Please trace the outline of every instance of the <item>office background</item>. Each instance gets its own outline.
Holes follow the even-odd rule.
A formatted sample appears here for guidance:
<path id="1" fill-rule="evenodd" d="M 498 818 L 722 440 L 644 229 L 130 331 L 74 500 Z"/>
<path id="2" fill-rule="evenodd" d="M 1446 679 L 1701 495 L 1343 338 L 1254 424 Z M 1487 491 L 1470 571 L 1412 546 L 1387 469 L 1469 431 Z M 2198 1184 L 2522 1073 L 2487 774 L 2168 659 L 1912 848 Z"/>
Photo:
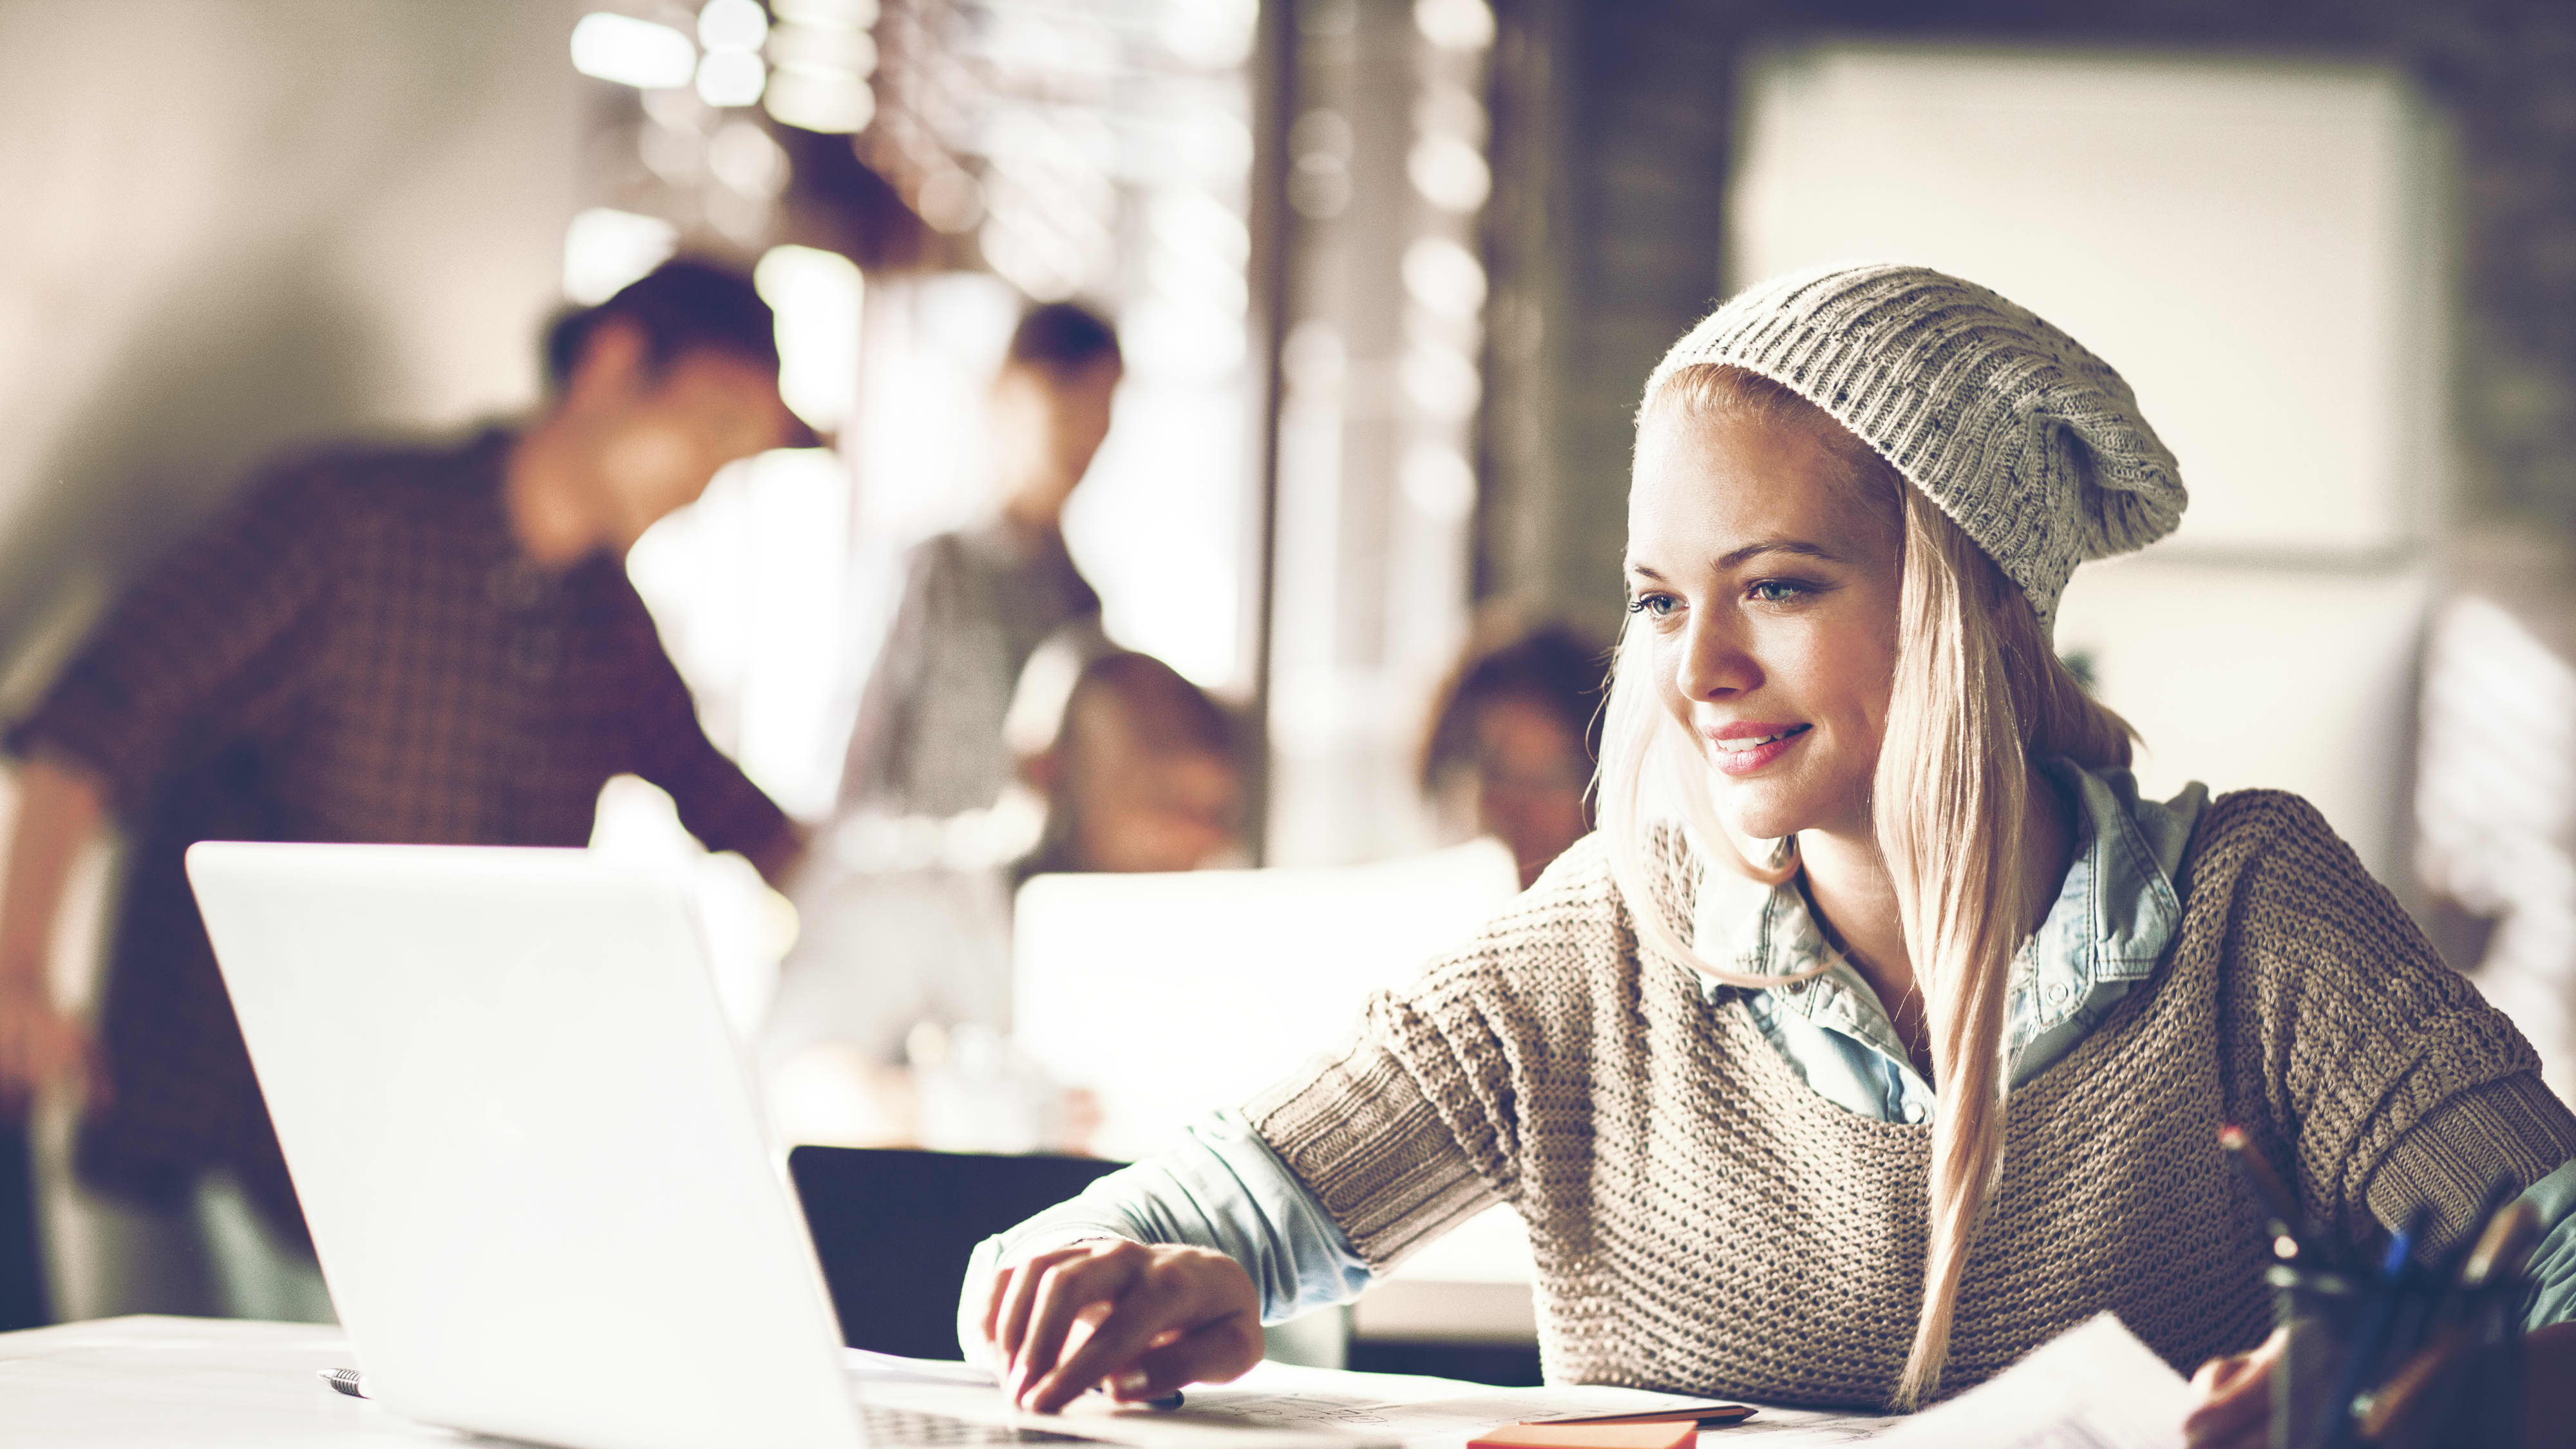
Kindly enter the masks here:
<path id="1" fill-rule="evenodd" d="M 1790 265 L 1867 252 L 1933 260 L 2028 300 L 2128 370 L 2195 488 L 2191 524 L 2145 556 L 2078 579 L 2059 642 L 2145 734 L 2148 787 L 2280 785 L 2305 791 L 2576 1091 L 2576 363 L 2576 20 L 2560 5 L 1768 4 L 1689 0 L 707 0 L 0 0 L 0 397 L 0 707 L 23 709 L 126 578 L 221 504 L 259 458 L 317 435 L 446 429 L 534 404 L 538 325 L 685 248 L 739 260 L 779 309 L 788 399 L 838 445 L 741 464 L 629 559 L 713 735 L 791 812 L 829 823 L 850 722 L 909 546 L 991 508 L 983 390 L 1024 303 L 1078 296 L 1118 317 L 1130 361 L 1110 439 L 1065 526 L 1118 643 L 1159 656 L 1247 721 L 1249 858 L 1276 867 L 1352 866 L 1419 856 L 1456 834 L 1416 785 L 1421 735 L 1461 649 L 1498 616 L 1613 632 L 1631 409 L 1652 360 L 1727 287 Z M 43 1190 L 55 1303 L 65 1317 L 187 1302 L 202 1277 L 54 1167 Z M 723 946 L 738 1014 L 757 1017 L 778 955 L 774 920 L 747 905 Z M 604 847 L 686 853 L 648 792 L 603 801 Z M 60 942 L 59 989 L 90 990 L 96 928 Z M 1455 1276 L 1510 1291 L 1508 1243 Z M 84 921 L 114 887 L 113 852 L 87 865 Z M 37 1114 L 58 1165 L 65 1102 Z"/>

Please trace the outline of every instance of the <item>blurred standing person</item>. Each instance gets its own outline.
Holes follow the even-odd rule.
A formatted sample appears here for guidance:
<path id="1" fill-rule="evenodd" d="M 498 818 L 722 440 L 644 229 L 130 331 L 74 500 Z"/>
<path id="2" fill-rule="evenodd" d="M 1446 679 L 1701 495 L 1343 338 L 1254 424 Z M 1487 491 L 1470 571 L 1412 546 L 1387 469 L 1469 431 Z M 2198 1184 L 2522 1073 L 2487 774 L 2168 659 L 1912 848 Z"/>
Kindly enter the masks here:
<path id="1" fill-rule="evenodd" d="M 1600 710 L 1607 669 L 1608 648 L 1562 623 L 1525 628 L 1497 621 L 1480 630 L 1444 691 L 1423 749 L 1420 783 L 1448 836 L 1492 835 L 1511 848 L 1525 890 L 1548 864 L 1594 827 L 1588 795 L 1602 736 Z"/>
<path id="2" fill-rule="evenodd" d="M 900 604 L 861 698 L 843 778 L 843 809 L 885 814 L 944 816 L 991 807 L 1011 777 L 1013 765 L 1001 728 L 1020 672 L 1040 644 L 1069 623 L 1098 620 L 1100 600 L 1066 551 L 1063 512 L 1106 437 L 1124 362 L 1115 330 L 1102 316 L 1075 303 L 1060 302 L 1033 307 L 1020 320 L 992 389 L 991 408 L 1004 496 L 998 516 L 977 527 L 933 537 L 912 553 Z"/>
<path id="3" fill-rule="evenodd" d="M 849 863 L 820 860 L 800 884 L 803 933 L 782 974 L 760 1044 L 783 1121 L 820 1139 L 994 1151 L 1079 1148 L 1087 1128 L 1009 1052 L 1014 893 L 1029 877 L 1045 873 L 1176 872 L 1240 862 L 1242 784 L 1233 719 L 1217 701 L 1158 659 L 1130 651 L 1091 652 L 1088 641 L 1072 632 L 1046 644 L 1023 673 L 1008 730 L 1020 783 L 1043 804 L 1043 819 L 1010 843 L 1011 857 Z"/>
<path id="4" fill-rule="evenodd" d="M 19 762 L 20 806 L 0 901 L 0 1086 L 14 1111 L 36 1087 L 89 1065 L 93 1091 L 76 1141 L 76 1168 L 90 1184 L 203 1238 L 227 1306 L 268 1316 L 329 1316 L 298 1206 L 182 868 L 186 846 L 203 838 L 582 846 L 604 781 L 631 772 L 662 786 L 699 839 L 778 874 L 801 844 L 790 820 L 709 742 L 622 561 L 647 526 L 698 497 L 725 463 L 813 438 L 780 402 L 772 315 L 745 278 L 685 259 L 667 264 L 595 307 L 561 316 L 544 340 L 550 395 L 525 426 L 490 428 L 457 445 L 332 447 L 270 467 L 229 509 L 141 575 L 6 743 Z M 68 868 L 111 815 L 132 843 L 92 1049 L 82 1025 L 56 1012 L 44 969 Z"/>

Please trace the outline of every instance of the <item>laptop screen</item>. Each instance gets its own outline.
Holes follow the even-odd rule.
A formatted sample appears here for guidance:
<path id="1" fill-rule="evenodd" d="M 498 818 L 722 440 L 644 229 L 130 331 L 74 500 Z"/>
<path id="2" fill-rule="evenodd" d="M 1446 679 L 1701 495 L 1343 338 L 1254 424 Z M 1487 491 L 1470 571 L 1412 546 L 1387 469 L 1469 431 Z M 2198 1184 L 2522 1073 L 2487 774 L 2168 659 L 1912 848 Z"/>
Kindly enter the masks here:
<path id="1" fill-rule="evenodd" d="M 957 1304 L 969 1258 L 978 1242 L 1082 1191 L 1090 1182 L 1125 1164 L 1104 1159 L 1039 1155 L 1013 1156 L 801 1145 L 791 1151 L 790 1170 L 847 1345 L 911 1357 L 949 1359 L 963 1357 L 955 1328 Z"/>

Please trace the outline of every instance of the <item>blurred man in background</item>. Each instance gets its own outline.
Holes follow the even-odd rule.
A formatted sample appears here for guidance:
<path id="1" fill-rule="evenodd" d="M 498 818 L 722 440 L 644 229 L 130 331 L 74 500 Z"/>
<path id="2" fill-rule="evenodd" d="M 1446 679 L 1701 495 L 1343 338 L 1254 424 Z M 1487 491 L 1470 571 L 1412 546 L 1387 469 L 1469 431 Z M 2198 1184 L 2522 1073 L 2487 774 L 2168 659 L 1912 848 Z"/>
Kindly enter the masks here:
<path id="1" fill-rule="evenodd" d="M 692 833 L 775 874 L 796 855 L 800 837 L 787 818 L 709 742 L 622 564 L 626 551 L 653 522 L 697 498 L 727 462 L 813 439 L 779 401 L 772 314 L 743 277 L 707 264 L 677 260 L 554 326 L 545 342 L 551 395 L 532 421 L 445 446 L 351 446 L 278 465 L 134 584 L 7 743 L 19 760 L 19 812 L 0 901 L 0 1088 L 13 1114 L 35 1088 L 86 1068 L 92 1091 L 75 1149 L 78 1172 L 93 1186 L 165 1217 L 179 1231 L 204 1223 L 217 1287 L 230 1311 L 281 1317 L 328 1317 L 298 1207 L 181 866 L 186 846 L 203 838 L 582 846 L 604 781 L 631 772 L 666 789 Z M 97 1050 L 49 996 L 46 967 L 67 871 L 110 814 L 133 843 L 97 1020 Z"/>
<path id="2" fill-rule="evenodd" d="M 1445 835 L 1456 840 L 1479 834 L 1499 839 L 1512 850 L 1524 889 L 1560 854 L 1593 828 L 1588 792 L 1598 756 L 1607 647 L 1560 623 L 1531 628 L 1497 618 L 1480 629 L 1443 693 L 1424 747 L 1420 780 Z"/>
<path id="3" fill-rule="evenodd" d="M 856 860 L 836 870 L 818 859 L 798 899 L 805 932 L 785 966 L 762 1041 L 782 1124 L 800 1139 L 990 1151 L 1079 1150 L 1087 1133 L 1081 1112 L 1016 1060 L 1004 1037 L 1010 1028 L 1013 892 L 1040 872 L 1183 872 L 1238 859 L 1242 787 L 1232 717 L 1203 691 L 1161 661 L 1140 653 L 1087 651 L 1078 631 L 1050 642 L 1033 657 L 1011 709 L 1013 735 L 1032 750 L 1019 761 L 1019 781 L 1045 804 L 1033 849 L 986 865 L 950 858 L 912 863 Z"/>
<path id="4" fill-rule="evenodd" d="M 1076 303 L 1053 303 L 1032 308 L 1018 324 L 992 391 L 992 420 L 1004 498 L 999 516 L 976 528 L 931 538 L 912 554 L 901 600 L 861 699 L 842 780 L 843 809 L 895 815 L 950 816 L 991 806 L 1010 780 L 1013 763 L 1002 739 L 1002 725 L 1020 673 L 1040 643 L 1070 623 L 1098 620 L 1100 600 L 1069 557 L 1062 530 L 1063 511 L 1106 437 L 1124 360 L 1110 323 Z"/>

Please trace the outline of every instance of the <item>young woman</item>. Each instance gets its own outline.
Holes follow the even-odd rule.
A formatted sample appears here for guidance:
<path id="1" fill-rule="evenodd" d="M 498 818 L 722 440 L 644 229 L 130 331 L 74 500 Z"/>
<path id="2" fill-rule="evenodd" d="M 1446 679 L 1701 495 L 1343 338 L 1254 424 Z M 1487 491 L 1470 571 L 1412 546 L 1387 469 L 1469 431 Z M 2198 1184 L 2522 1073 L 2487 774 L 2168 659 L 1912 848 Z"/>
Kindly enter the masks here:
<path id="1" fill-rule="evenodd" d="M 2115 372 L 2047 323 L 1985 289 L 1921 268 L 1877 264 L 1787 277 L 1739 295 L 1675 345 L 1647 385 L 1630 496 L 1629 625 L 1617 655 L 1601 777 L 1600 826 L 1473 942 L 1367 1008 L 1354 1040 L 1303 1075 L 981 1249 L 961 1307 L 961 1338 L 992 1353 L 1024 1406 L 1051 1411 L 1099 1382 L 1130 1399 L 1239 1373 L 1259 1357 L 1258 1323 L 1347 1297 L 1423 1241 L 1496 1199 L 1521 1213 L 1537 1251 L 1542 1350 L 1552 1379 L 1646 1385 L 1780 1403 L 1915 1405 L 1979 1382 L 2062 1329 L 2107 1309 L 2178 1366 L 2254 1349 L 2270 1327 L 2259 1211 L 2215 1144 L 2222 1122 L 2246 1123 L 2322 1224 L 2355 1237 L 2427 1203 L 2456 1235 L 2495 1175 L 2576 1188 L 2576 1119 L 2540 1085 L 2528 1044 L 2437 956 L 2310 805 L 2276 792 L 2139 801 L 2123 722 L 2087 696 L 2050 650 L 2051 617 L 2075 563 L 2139 548 L 2172 530 L 2186 499 L 2173 463 Z M 2225 1360 L 2204 1371 L 2200 1436 L 2261 1435 L 2263 1360 Z M 2535 1370 L 2576 1347 L 2552 1328 L 2533 1340 Z M 2539 1311 L 2564 1317 L 2571 1286 L 2553 1282 Z"/>

